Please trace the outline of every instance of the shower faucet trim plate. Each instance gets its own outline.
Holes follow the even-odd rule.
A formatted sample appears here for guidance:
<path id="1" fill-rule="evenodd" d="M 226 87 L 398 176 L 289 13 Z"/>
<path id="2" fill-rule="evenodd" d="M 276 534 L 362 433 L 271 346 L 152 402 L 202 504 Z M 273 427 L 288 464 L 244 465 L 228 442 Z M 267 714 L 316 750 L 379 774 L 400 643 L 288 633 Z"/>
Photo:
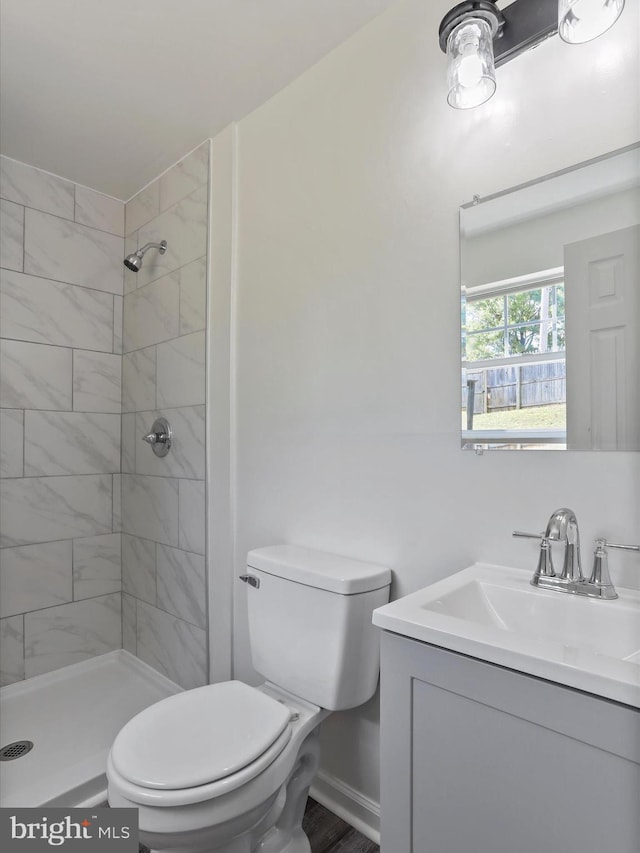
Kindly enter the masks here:
<path id="1" fill-rule="evenodd" d="M 149 444 L 156 456 L 161 457 L 166 456 L 170 449 L 172 441 L 172 431 L 168 421 L 164 417 L 159 417 L 154 422 L 150 432 L 142 437 L 142 440 Z"/>

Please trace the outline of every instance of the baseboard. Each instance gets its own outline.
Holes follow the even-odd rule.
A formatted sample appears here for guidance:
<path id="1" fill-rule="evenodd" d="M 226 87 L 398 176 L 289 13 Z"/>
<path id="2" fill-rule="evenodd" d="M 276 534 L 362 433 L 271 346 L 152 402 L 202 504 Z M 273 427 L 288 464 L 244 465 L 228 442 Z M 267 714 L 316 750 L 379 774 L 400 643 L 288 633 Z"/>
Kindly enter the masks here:
<path id="1" fill-rule="evenodd" d="M 370 840 L 379 845 L 380 841 L 380 805 L 334 776 L 324 771 L 319 770 L 310 789 L 311 797 L 355 828 L 359 832 Z"/>

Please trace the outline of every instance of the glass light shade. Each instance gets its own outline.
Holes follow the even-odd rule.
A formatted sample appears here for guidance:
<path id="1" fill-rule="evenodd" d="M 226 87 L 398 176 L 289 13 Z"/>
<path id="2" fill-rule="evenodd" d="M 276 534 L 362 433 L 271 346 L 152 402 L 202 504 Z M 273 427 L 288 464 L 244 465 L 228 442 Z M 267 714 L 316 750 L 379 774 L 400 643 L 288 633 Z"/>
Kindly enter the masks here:
<path id="1" fill-rule="evenodd" d="M 558 7 L 558 31 L 562 40 L 569 43 L 582 43 L 590 41 L 598 37 L 611 27 L 620 15 L 624 7 L 624 0 L 559 0 Z"/>
<path id="2" fill-rule="evenodd" d="M 447 71 L 448 93 L 447 102 L 453 107 L 459 109 L 473 108 L 487 101 L 494 93 L 496 88 L 492 33 L 491 28 L 486 20 L 479 18 L 466 18 L 452 31 L 447 41 L 447 51 L 448 67 Z"/>

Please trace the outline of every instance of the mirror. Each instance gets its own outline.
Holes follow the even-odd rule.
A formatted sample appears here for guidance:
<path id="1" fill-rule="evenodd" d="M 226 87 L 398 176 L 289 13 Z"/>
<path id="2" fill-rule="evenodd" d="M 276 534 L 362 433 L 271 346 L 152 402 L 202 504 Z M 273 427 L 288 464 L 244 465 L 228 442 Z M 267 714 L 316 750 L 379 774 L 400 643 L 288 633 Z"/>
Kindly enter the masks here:
<path id="1" fill-rule="evenodd" d="M 462 413 L 462 447 L 466 449 L 640 450 L 640 143 L 484 199 L 476 198 L 460 210 L 461 271 Z"/>

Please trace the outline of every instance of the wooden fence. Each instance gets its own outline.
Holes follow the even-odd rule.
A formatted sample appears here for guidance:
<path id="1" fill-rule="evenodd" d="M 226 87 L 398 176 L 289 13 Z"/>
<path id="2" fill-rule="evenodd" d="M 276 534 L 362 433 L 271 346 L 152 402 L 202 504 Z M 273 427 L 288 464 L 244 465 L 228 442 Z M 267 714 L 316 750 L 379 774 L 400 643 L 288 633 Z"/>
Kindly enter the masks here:
<path id="1" fill-rule="evenodd" d="M 533 362 L 497 367 L 488 367 L 466 370 L 466 380 L 462 390 L 462 408 L 467 409 L 468 383 L 474 381 L 474 415 L 502 409 L 515 409 L 566 402 L 566 367 L 564 359 L 557 361 Z"/>

